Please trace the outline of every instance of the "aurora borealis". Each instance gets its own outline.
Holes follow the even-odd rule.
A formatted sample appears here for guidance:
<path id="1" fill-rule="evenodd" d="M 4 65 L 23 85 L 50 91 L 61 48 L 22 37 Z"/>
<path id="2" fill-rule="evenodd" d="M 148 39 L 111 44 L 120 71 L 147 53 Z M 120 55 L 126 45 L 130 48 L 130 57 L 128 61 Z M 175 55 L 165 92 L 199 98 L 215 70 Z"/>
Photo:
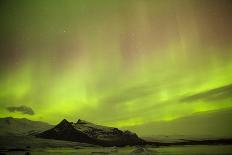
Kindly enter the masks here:
<path id="1" fill-rule="evenodd" d="M 64 118 L 75 121 L 79 118 L 107 125 L 113 125 L 119 127 L 137 125 L 154 121 L 169 121 L 201 112 L 218 111 L 232 108 L 232 6 L 232 2 L 228 0 L 188 0 L 184 1 L 178 0 L 95 0 L 41 0 L 37 1 L 23 0 L 1 0 L 0 6 L 0 117 L 10 116 L 17 117 L 24 117 L 34 120 L 40 120 L 55 124 Z M 33 108 L 34 114 L 30 115 L 18 112 L 10 112 L 6 108 L 25 106 Z"/>

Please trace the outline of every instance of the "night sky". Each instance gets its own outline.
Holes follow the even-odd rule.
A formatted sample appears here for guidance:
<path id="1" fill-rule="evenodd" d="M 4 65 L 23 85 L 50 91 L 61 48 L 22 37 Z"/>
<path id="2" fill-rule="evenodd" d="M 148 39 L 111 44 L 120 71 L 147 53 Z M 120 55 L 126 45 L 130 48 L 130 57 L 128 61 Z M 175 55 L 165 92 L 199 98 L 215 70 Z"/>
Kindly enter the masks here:
<path id="1" fill-rule="evenodd" d="M 232 1 L 220 0 L 111 0 L 40 0 L 36 1 L 26 0 L 0 0 L 0 117 L 10 116 L 15 117 L 24 117 L 34 120 L 45 121 L 54 124 L 65 118 L 71 121 L 75 121 L 79 118 L 101 124 L 119 127 L 138 125 L 155 121 L 170 121 L 199 113 L 203 114 L 212 111 L 220 111 L 232 109 Z"/>

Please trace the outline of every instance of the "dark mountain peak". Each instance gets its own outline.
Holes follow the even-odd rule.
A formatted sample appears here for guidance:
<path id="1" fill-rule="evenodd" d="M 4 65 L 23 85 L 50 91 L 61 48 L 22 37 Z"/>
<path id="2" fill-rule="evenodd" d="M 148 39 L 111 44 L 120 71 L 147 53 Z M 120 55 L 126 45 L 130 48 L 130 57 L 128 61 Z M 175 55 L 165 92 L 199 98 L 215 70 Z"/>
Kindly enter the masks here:
<path id="1" fill-rule="evenodd" d="M 91 123 L 84 120 L 78 119 L 79 120 L 75 123 L 78 124 L 89 124 Z"/>
<path id="2" fill-rule="evenodd" d="M 65 119 L 64 119 L 58 124 L 62 123 L 63 124 L 69 124 L 70 122 Z"/>
<path id="3" fill-rule="evenodd" d="M 116 128 L 98 125 L 79 119 L 76 123 L 69 122 L 65 119 L 58 124 L 58 125 L 53 128 L 42 133 L 38 134 L 38 137 L 54 139 L 66 140 L 79 142 L 83 142 L 87 143 L 100 145 L 105 146 L 119 146 L 132 145 L 143 144 L 144 140 L 140 139 L 136 134 L 129 131 L 124 132 Z"/>
<path id="4" fill-rule="evenodd" d="M 59 124 L 54 127 L 57 128 L 61 128 L 65 129 L 69 128 L 73 128 L 72 123 L 67 121 L 66 119 L 63 119 Z"/>
<path id="5" fill-rule="evenodd" d="M 74 128 L 74 124 L 71 122 L 69 122 L 65 119 L 64 119 L 57 125 L 53 128 L 43 132 L 36 135 L 38 137 L 50 139 L 66 140 L 70 141 L 74 141 L 87 143 L 91 143 L 92 144 L 96 142 L 93 140 L 87 135 L 81 131 L 78 130 Z"/>

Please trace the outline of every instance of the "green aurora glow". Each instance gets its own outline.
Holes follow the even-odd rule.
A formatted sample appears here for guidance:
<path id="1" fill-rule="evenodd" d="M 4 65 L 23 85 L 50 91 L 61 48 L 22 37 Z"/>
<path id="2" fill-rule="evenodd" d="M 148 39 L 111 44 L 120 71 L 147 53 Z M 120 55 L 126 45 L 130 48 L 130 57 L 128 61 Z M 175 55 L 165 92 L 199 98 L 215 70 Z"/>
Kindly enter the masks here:
<path id="1" fill-rule="evenodd" d="M 33 1 L 27 0 L 15 1 L 11 0 L 7 1 L 2 0 L 0 4 L 0 54 L 0 117 L 10 116 L 17 117 L 25 117 L 35 120 L 39 120 L 56 123 L 65 118 L 75 122 L 79 117 L 93 122 L 120 127 L 133 125 L 137 125 L 154 121 L 164 121 L 184 117 L 199 112 L 232 108 L 232 94 L 213 100 L 202 99 L 180 101 L 184 98 L 232 84 L 232 22 L 231 18 L 232 8 L 231 1 L 217 0 L 155 1 L 143 0 L 99 0 L 95 1 L 87 0 L 65 0 L 61 1 L 45 0 Z M 30 107 L 35 111 L 35 115 L 27 115 L 20 113 L 11 113 L 5 109 L 9 106 L 19 106 L 24 105 Z"/>

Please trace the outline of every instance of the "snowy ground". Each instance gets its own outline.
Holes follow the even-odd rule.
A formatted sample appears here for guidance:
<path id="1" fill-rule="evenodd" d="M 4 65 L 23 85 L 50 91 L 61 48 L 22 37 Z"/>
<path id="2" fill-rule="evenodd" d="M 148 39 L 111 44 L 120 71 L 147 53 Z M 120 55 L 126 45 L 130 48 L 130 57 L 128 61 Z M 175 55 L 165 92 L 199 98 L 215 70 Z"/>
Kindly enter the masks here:
<path id="1" fill-rule="evenodd" d="M 203 155 L 201 154 L 208 155 L 232 155 L 232 145 L 215 145 L 209 146 L 205 145 L 185 146 L 180 146 L 158 147 L 144 146 L 142 147 L 138 146 L 116 147 L 102 147 L 86 144 L 74 142 L 63 141 L 53 140 L 41 139 L 32 137 L 10 136 L 0 136 L 0 154 L 9 155 Z M 15 149 L 22 149 L 19 151 L 13 149 Z"/>

